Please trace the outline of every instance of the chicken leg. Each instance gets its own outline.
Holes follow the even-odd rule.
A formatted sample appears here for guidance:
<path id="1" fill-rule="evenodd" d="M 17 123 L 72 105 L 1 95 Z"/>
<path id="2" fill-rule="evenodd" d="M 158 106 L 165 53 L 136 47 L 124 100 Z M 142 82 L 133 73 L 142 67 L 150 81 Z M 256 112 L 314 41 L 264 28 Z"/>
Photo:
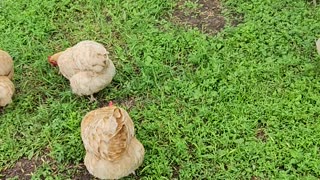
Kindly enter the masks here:
<path id="1" fill-rule="evenodd" d="M 92 102 L 97 102 L 97 99 L 92 95 L 94 94 L 91 94 L 89 99 L 90 101 L 89 100 L 90 104 Z"/>

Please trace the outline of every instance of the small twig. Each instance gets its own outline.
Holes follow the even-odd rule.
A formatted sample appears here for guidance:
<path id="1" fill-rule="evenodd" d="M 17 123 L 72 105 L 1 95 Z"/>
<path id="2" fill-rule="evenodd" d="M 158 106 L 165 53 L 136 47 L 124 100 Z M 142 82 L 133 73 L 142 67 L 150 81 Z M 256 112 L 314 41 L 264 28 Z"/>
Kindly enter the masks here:
<path id="1" fill-rule="evenodd" d="M 313 1 L 314 6 L 318 5 L 317 4 L 316 0 L 313 0 Z"/>

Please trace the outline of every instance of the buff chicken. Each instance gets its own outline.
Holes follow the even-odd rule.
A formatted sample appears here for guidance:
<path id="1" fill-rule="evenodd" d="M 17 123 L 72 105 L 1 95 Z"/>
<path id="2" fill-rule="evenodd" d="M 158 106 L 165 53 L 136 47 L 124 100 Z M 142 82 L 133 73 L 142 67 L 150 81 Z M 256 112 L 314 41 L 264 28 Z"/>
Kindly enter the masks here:
<path id="1" fill-rule="evenodd" d="M 134 126 L 133 122 L 126 111 L 124 109 L 111 105 L 95 110 L 94 110 L 85 115 L 81 124 L 81 136 L 86 152 L 84 163 L 89 173 L 98 178 L 103 179 L 118 179 L 133 173 L 142 164 L 145 151 L 143 145 L 135 138 Z"/>
<path id="2" fill-rule="evenodd" d="M 63 51 L 48 57 L 48 62 L 54 66 L 58 66 L 61 74 L 70 81 L 70 85 L 73 93 L 81 96 L 84 95 L 90 95 L 93 101 L 93 94 L 105 88 L 109 84 L 110 84 L 116 72 L 115 67 L 112 61 L 110 60 L 108 55 L 109 53 L 102 44 L 92 41 L 86 40 L 78 43 L 74 46 Z"/>
<path id="3" fill-rule="evenodd" d="M 12 80 L 14 72 L 13 63 L 13 61 L 11 57 L 7 52 L 0 50 L 0 106 L 5 106 L 10 103 L 12 102 L 12 97 L 14 93 L 15 89 L 14 85 L 11 80 Z"/>

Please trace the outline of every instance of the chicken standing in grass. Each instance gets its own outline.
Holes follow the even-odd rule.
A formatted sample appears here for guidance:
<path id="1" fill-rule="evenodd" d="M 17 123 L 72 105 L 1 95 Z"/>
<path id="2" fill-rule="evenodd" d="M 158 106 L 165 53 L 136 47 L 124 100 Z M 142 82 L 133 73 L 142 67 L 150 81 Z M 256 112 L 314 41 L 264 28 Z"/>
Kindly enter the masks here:
<path id="1" fill-rule="evenodd" d="M 101 179 L 118 179 L 133 173 L 142 164 L 145 151 L 143 145 L 135 138 L 134 126 L 133 122 L 126 111 L 115 106 L 109 105 L 109 107 L 100 108 L 90 112 L 83 118 L 81 125 L 81 136 L 86 152 L 84 162 L 87 169 L 92 175 Z"/>
<path id="2" fill-rule="evenodd" d="M 84 95 L 90 95 L 93 101 L 93 94 L 105 88 L 109 84 L 110 84 L 116 72 L 115 67 L 112 61 L 110 60 L 108 55 L 109 53 L 102 44 L 92 41 L 85 40 L 87 41 L 82 41 L 70 48 L 69 48 L 62 52 L 60 52 L 48 57 L 48 61 L 54 66 L 58 66 L 61 74 L 68 79 L 69 79 L 72 91 L 76 94 L 81 96 Z"/>
<path id="3" fill-rule="evenodd" d="M 10 103 L 12 102 L 12 97 L 14 93 L 15 89 L 14 85 L 11 80 L 12 80 L 14 72 L 13 63 L 13 61 L 11 57 L 7 52 L 0 50 L 0 106 L 5 106 Z"/>

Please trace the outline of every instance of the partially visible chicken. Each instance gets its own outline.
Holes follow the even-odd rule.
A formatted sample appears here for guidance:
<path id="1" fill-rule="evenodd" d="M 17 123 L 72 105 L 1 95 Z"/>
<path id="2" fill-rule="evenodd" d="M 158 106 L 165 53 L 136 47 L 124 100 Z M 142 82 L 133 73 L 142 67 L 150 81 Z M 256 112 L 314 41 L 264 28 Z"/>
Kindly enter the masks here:
<path id="1" fill-rule="evenodd" d="M 13 61 L 11 57 L 7 52 L 0 50 L 0 106 L 5 106 L 10 103 L 12 102 L 12 97 L 14 93 L 15 90 L 14 85 L 11 80 L 13 78 L 14 72 L 13 65 Z"/>
<path id="2" fill-rule="evenodd" d="M 143 146 L 136 138 L 134 132 L 134 126 L 133 122 L 126 111 L 121 108 L 110 105 L 112 106 L 97 109 L 90 112 L 83 118 L 81 125 L 81 135 L 86 151 L 84 162 L 87 169 L 92 175 L 101 179 L 118 179 L 133 173 L 142 164 L 145 151 Z"/>
<path id="3" fill-rule="evenodd" d="M 320 55 L 320 40 L 319 38 L 316 42 L 316 48 L 319 55 Z"/>
<path id="4" fill-rule="evenodd" d="M 5 106 L 10 103 L 12 102 L 12 97 L 14 93 L 15 90 L 14 85 L 10 79 L 8 77 L 4 76 L 0 76 L 0 106 Z"/>
<path id="5" fill-rule="evenodd" d="M 92 41 L 82 41 L 70 48 L 69 48 L 62 52 L 57 53 L 52 56 L 48 57 L 48 61 L 54 66 L 58 66 L 61 74 L 68 79 L 69 79 L 73 93 L 81 96 L 84 95 L 92 95 L 97 92 L 103 89 L 109 84 L 110 84 L 116 72 L 115 67 L 112 61 L 110 60 L 108 55 L 109 53 L 102 44 Z"/>
<path id="6" fill-rule="evenodd" d="M 5 76 L 9 78 L 10 79 L 14 78 L 13 77 L 14 72 L 13 63 L 12 57 L 6 52 L 0 49 L 0 76 Z"/>

